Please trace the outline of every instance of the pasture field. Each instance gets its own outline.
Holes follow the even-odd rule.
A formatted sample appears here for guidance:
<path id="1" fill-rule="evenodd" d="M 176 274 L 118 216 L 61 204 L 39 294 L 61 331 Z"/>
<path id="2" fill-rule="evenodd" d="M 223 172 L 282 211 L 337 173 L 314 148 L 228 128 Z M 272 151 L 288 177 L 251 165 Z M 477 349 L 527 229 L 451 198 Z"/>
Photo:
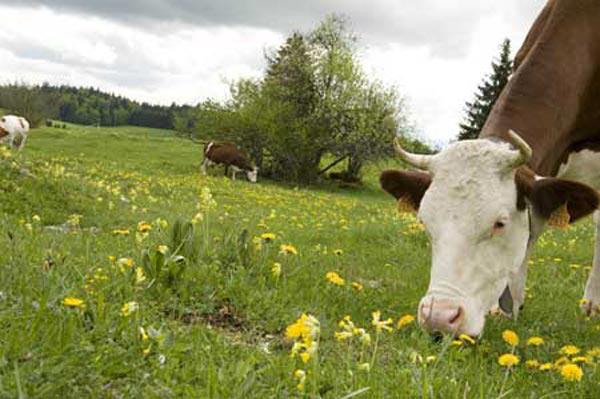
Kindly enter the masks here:
<path id="1" fill-rule="evenodd" d="M 224 179 L 220 168 L 209 177 L 199 176 L 200 146 L 172 136 L 170 132 L 136 128 L 87 128 L 70 125 L 68 129 L 41 128 L 33 131 L 22 154 L 0 153 L 0 398 L 284 398 L 288 397 L 361 398 L 548 398 L 596 398 L 600 396 L 600 322 L 582 317 L 578 305 L 592 259 L 593 227 L 589 219 L 565 231 L 549 230 L 541 239 L 531 262 L 527 301 L 518 321 L 490 316 L 481 342 L 433 340 L 410 321 L 428 285 L 430 250 L 426 235 L 412 216 L 398 214 L 393 200 L 378 189 L 377 177 L 383 165 L 371 165 L 366 173 L 366 185 L 358 190 L 330 187 L 298 188 L 260 180 L 257 185 Z M 577 363 L 584 373 L 580 381 L 571 381 L 560 373 L 562 363 Z M 513 352 L 521 361 L 511 369 L 499 365 L 498 357 Z M 502 339 L 503 330 L 514 330 L 521 340 L 514 348 Z M 539 347 L 526 343 L 533 335 L 544 339 Z M 374 311 L 381 311 L 380 323 L 373 325 Z"/>

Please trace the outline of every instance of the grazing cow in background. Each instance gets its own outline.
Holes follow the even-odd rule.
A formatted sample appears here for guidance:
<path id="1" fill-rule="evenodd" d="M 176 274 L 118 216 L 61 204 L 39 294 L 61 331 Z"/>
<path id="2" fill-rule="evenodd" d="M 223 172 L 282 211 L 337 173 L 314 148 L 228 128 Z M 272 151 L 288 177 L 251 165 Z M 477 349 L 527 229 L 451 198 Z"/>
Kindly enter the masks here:
<path id="1" fill-rule="evenodd" d="M 431 239 L 432 257 L 430 285 L 417 310 L 419 322 L 426 330 L 478 336 L 483 332 L 486 314 L 496 306 L 516 317 L 525 297 L 528 257 L 546 225 L 565 226 L 597 210 L 599 205 L 600 169 L 600 0 L 550 0 L 536 20 L 516 58 L 512 77 L 495 104 L 478 139 L 455 142 L 436 155 L 410 154 L 396 144 L 400 157 L 421 171 L 384 171 L 380 178 L 382 187 L 396 198 L 403 208 L 413 207 Z M 596 211 L 596 239 L 594 260 L 581 303 L 582 310 L 589 315 L 600 314 L 600 217 Z"/>
<path id="2" fill-rule="evenodd" d="M 0 142 L 7 143 L 11 147 L 20 150 L 24 147 L 26 141 L 30 126 L 28 122 L 25 118 L 12 115 L 7 115 L 0 118 Z M 18 138 L 17 144 L 15 142 Z"/>
<path id="3" fill-rule="evenodd" d="M 204 159 L 201 168 L 203 174 L 206 175 L 206 167 L 215 164 L 221 164 L 225 165 L 225 174 L 227 175 L 228 168 L 231 167 L 232 171 L 232 179 L 235 180 L 237 172 L 245 172 L 249 181 L 255 183 L 257 180 L 257 176 L 258 168 L 252 165 L 244 153 L 231 143 L 220 143 L 210 142 L 205 146 L 204 153 Z"/>

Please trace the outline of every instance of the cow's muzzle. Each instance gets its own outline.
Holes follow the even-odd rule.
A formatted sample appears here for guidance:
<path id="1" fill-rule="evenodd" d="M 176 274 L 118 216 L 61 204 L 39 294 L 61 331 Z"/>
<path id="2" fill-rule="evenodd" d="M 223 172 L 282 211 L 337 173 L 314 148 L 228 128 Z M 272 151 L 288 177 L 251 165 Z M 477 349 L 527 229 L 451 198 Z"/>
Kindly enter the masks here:
<path id="1" fill-rule="evenodd" d="M 457 335 L 460 333 L 460 328 L 465 318 L 465 311 L 463 306 L 451 300 L 445 299 L 438 299 L 430 298 L 427 300 L 422 301 L 419 308 L 418 317 L 420 325 L 426 330 L 431 333 L 437 333 L 439 332 Z"/>

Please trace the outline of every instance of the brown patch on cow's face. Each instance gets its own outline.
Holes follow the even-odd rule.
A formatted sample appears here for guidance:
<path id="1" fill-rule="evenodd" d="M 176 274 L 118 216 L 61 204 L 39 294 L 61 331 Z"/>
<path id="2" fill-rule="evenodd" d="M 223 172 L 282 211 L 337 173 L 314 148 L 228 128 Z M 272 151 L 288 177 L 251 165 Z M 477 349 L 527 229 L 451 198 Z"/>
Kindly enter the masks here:
<path id="1" fill-rule="evenodd" d="M 554 178 L 547 178 L 536 180 L 532 171 L 526 168 L 522 168 L 517 171 L 515 178 L 518 193 L 517 204 L 518 209 L 525 209 L 527 200 L 531 203 L 537 213 L 549 222 L 553 226 L 564 227 L 568 223 L 572 223 L 598 209 L 600 199 L 596 190 L 584 184 L 572 181 Z"/>
<path id="2" fill-rule="evenodd" d="M 1 138 L 5 137 L 9 135 L 8 130 L 7 132 L 4 128 L 0 126 L 0 138 Z"/>
<path id="3" fill-rule="evenodd" d="M 398 206 L 401 211 L 406 211 L 408 210 L 415 211 L 419 208 L 421 201 L 431 182 L 431 177 L 428 173 L 411 171 L 387 170 L 382 173 L 380 177 L 380 183 L 382 188 L 393 196 L 398 200 Z"/>

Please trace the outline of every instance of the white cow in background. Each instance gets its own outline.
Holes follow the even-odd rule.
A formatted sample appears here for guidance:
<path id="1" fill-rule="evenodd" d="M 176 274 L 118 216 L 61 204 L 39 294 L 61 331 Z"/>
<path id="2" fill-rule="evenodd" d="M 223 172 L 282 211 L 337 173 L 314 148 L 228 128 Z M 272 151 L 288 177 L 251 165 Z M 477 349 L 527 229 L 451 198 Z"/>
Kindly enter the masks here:
<path id="1" fill-rule="evenodd" d="M 29 122 L 25 118 L 12 115 L 4 115 L 0 120 L 0 143 L 6 143 L 11 147 L 20 150 L 23 148 L 26 142 L 30 126 Z"/>

